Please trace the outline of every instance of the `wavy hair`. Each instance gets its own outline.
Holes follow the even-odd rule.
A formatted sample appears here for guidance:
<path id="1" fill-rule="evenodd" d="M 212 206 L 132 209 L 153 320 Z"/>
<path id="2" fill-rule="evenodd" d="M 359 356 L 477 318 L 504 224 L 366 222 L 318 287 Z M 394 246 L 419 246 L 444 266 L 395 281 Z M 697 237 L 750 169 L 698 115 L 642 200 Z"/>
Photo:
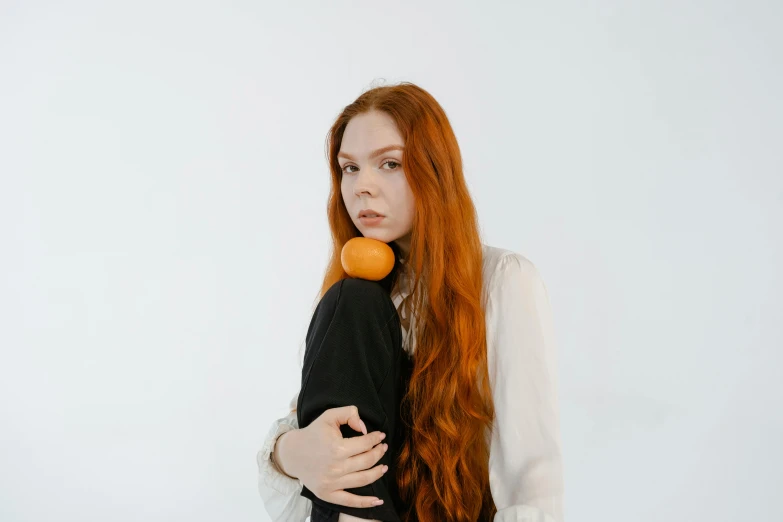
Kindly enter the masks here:
<path id="1" fill-rule="evenodd" d="M 488 379 L 485 318 L 482 302 L 482 247 L 476 212 L 463 175 L 461 156 L 457 140 L 445 112 L 431 94 L 410 82 L 370 88 L 342 110 L 326 136 L 326 149 L 332 180 L 328 204 L 328 218 L 333 240 L 332 251 L 320 293 L 320 297 L 336 282 L 347 277 L 340 260 L 341 249 L 349 239 L 362 235 L 350 218 L 341 196 L 341 171 L 337 158 L 346 126 L 354 116 L 373 110 L 383 111 L 394 120 L 404 141 L 403 168 L 416 202 L 407 265 L 413 272 L 412 308 L 417 317 L 416 346 L 412 375 L 403 402 L 408 433 L 396 462 L 396 475 L 401 497 L 411 506 L 404 519 L 425 522 L 471 522 L 492 520 L 496 511 L 489 487 L 489 430 L 495 416 Z"/>

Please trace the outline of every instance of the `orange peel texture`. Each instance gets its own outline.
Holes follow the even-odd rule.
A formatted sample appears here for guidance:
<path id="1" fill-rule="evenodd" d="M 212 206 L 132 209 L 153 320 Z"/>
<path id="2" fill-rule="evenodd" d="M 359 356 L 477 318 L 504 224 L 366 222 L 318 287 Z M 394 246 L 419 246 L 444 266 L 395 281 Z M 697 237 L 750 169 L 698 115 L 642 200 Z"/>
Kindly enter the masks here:
<path id="1" fill-rule="evenodd" d="M 345 271 L 350 277 L 376 281 L 380 281 L 390 273 L 394 266 L 395 256 L 391 247 L 386 243 L 375 239 L 363 237 L 354 237 L 344 244 L 341 253 L 341 262 Z"/>

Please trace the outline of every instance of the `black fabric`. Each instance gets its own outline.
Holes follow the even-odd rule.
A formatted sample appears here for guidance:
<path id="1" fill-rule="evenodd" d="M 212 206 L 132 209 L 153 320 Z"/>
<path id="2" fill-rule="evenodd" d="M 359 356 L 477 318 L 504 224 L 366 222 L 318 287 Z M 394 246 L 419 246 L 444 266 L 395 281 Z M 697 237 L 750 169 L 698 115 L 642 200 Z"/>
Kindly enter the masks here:
<path id="1" fill-rule="evenodd" d="M 353 278 L 340 280 L 327 290 L 314 312 L 307 334 L 301 387 L 297 407 L 298 426 L 306 427 L 328 408 L 356 405 L 369 433 L 375 431 L 386 433 L 387 451 L 376 465 L 385 463 L 390 469 L 373 484 L 345 490 L 363 496 L 375 496 L 385 501 L 380 507 L 355 508 L 329 503 L 318 498 L 305 486 L 300 494 L 313 502 L 310 522 L 336 522 L 340 512 L 361 518 L 397 522 L 407 509 L 400 500 L 395 477 L 395 461 L 407 432 L 400 407 L 412 371 L 412 360 L 402 348 L 402 335 L 399 317 L 389 294 L 398 264 L 393 272 L 382 281 L 376 282 Z M 340 429 L 345 438 L 362 435 L 344 424 Z"/>

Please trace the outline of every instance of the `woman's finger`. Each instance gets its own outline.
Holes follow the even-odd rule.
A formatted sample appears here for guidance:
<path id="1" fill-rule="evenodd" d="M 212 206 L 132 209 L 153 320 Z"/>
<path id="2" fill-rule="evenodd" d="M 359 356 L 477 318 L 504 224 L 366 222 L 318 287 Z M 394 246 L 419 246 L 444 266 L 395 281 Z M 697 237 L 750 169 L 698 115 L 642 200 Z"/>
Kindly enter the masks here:
<path id="1" fill-rule="evenodd" d="M 327 496 L 329 498 L 323 498 L 328 502 L 349 507 L 363 508 L 377 506 L 374 502 L 379 500 L 378 497 L 368 496 L 359 496 L 342 490 L 338 490 Z"/>
<path id="2" fill-rule="evenodd" d="M 350 473 L 369 469 L 379 461 L 388 448 L 388 444 L 379 444 L 367 452 L 350 457 L 346 459 L 344 469 L 346 475 Z"/>
<path id="3" fill-rule="evenodd" d="M 353 429 L 366 435 L 368 433 L 365 425 L 359 416 L 358 407 L 351 405 L 353 406 L 349 406 L 327 409 L 322 415 L 335 426 L 339 429 L 339 425 L 347 424 Z"/>
<path id="4" fill-rule="evenodd" d="M 350 473 L 335 481 L 335 486 L 343 489 L 356 488 L 370 484 L 381 478 L 384 474 L 388 472 L 388 466 L 384 465 L 379 465 L 369 469 Z"/>
<path id="5" fill-rule="evenodd" d="M 343 450 L 339 456 L 339 458 L 348 458 L 369 451 L 378 444 L 385 438 L 385 434 L 378 432 L 373 432 L 365 435 L 347 438 L 343 440 L 342 445 Z"/>

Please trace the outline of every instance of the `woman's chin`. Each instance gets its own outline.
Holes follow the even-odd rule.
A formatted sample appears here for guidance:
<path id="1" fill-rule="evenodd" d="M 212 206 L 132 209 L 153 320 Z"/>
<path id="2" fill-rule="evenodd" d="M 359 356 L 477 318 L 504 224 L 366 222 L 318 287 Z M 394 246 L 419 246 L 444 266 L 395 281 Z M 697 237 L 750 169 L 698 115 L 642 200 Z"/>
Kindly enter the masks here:
<path id="1" fill-rule="evenodd" d="M 373 239 L 386 243 L 390 242 L 388 238 L 389 234 L 380 231 L 374 230 L 367 230 L 366 232 L 362 231 L 363 237 Z"/>

